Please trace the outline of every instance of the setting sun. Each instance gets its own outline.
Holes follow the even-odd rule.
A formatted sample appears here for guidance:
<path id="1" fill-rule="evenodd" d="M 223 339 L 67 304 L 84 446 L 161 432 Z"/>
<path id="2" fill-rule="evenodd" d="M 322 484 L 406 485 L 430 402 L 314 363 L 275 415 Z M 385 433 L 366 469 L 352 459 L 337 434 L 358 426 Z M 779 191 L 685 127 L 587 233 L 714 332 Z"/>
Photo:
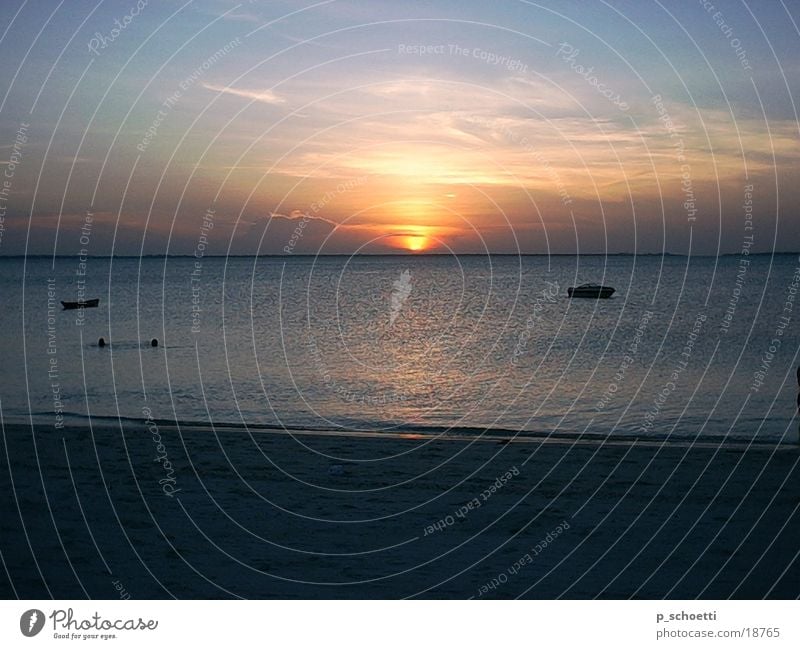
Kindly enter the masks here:
<path id="1" fill-rule="evenodd" d="M 441 237 L 446 235 L 448 228 L 444 226 L 434 226 L 406 225 L 398 227 L 396 231 L 389 235 L 389 243 L 392 247 L 409 252 L 420 252 L 430 250 L 437 247 L 442 241 Z"/>
<path id="2" fill-rule="evenodd" d="M 424 236 L 412 235 L 400 238 L 403 247 L 410 251 L 416 252 L 424 250 L 430 247 L 431 243 L 429 239 Z"/>

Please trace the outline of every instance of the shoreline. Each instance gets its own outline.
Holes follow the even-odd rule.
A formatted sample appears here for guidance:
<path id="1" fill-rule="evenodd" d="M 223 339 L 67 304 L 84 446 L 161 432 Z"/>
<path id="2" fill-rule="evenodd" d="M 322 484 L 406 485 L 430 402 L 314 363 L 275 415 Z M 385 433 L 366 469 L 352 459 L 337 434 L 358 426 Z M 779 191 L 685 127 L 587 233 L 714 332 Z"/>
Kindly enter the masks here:
<path id="1" fill-rule="evenodd" d="M 149 420 L 162 428 L 178 431 L 182 430 L 206 434 L 247 432 L 303 437 L 337 437 L 346 438 L 476 442 L 481 443 L 574 445 L 583 446 L 635 446 L 645 448 L 689 448 L 738 451 L 761 451 L 800 452 L 800 436 L 793 434 L 794 439 L 759 441 L 741 436 L 697 435 L 678 434 L 643 436 L 632 433 L 584 433 L 520 431 L 498 428 L 471 427 L 415 426 L 408 424 L 399 425 L 393 429 L 362 429 L 294 427 L 252 423 L 208 422 L 193 420 L 150 419 L 131 417 L 86 416 L 65 412 L 63 425 L 54 426 L 43 419 L 18 416 L 3 417 L 4 427 L 36 429 L 51 427 L 59 431 L 84 428 L 114 429 L 138 424 L 145 428 Z"/>

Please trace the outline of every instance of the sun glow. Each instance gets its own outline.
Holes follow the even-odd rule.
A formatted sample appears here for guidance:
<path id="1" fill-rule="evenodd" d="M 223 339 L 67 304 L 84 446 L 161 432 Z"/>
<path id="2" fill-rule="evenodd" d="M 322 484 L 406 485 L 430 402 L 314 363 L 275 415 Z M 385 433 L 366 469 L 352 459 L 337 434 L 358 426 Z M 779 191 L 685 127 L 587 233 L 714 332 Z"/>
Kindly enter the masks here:
<path id="1" fill-rule="evenodd" d="M 390 248 L 405 253 L 442 252 L 450 249 L 453 241 L 460 239 L 469 233 L 469 224 L 458 219 L 451 211 L 439 209 L 437 205 L 420 200 L 407 200 L 379 203 L 374 213 L 365 211 L 358 215 L 358 220 L 352 219 L 346 227 L 370 235 L 377 247 Z"/>
<path id="2" fill-rule="evenodd" d="M 405 249 L 414 252 L 418 252 L 426 249 L 430 247 L 431 243 L 430 239 L 424 236 L 414 235 L 408 235 L 410 236 L 399 237 L 399 239 Z"/>
<path id="3" fill-rule="evenodd" d="M 440 232 L 438 226 L 425 226 L 408 224 L 404 226 L 396 226 L 395 231 L 388 235 L 388 243 L 393 247 L 410 252 L 422 252 L 436 247 L 440 241 Z"/>

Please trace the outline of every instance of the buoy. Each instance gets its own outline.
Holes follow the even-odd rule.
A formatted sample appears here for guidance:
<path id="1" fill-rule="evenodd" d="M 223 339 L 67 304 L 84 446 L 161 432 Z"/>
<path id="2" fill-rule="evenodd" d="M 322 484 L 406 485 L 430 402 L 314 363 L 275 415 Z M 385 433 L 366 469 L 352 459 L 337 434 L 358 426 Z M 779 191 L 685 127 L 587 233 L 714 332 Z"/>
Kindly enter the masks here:
<path id="1" fill-rule="evenodd" d="M 98 346 L 102 348 L 103 347 L 105 347 L 106 343 L 103 337 L 100 337 L 98 341 Z"/>
<path id="2" fill-rule="evenodd" d="M 158 346 L 158 342 L 156 338 L 153 338 L 151 341 L 151 345 L 152 347 L 156 347 Z"/>
<path id="3" fill-rule="evenodd" d="M 328 470 L 329 475 L 334 476 L 343 476 L 345 473 L 343 465 L 331 465 Z"/>

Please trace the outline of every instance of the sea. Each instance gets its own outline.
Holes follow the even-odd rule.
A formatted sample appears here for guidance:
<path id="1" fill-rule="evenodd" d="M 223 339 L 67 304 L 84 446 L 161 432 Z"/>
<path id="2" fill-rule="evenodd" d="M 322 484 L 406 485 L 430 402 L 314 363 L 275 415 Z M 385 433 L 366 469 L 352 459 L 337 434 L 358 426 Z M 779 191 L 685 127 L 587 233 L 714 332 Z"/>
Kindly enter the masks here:
<path id="1" fill-rule="evenodd" d="M 407 430 L 435 435 L 609 437 L 661 440 L 755 441 L 782 444 L 797 443 L 800 260 L 795 253 L 714 257 L 658 255 L 492 256 L 401 255 L 394 256 L 170 257 L 37 257 L 0 259 L 0 355 L 0 408 L 4 421 L 34 422 L 56 428 L 85 420 L 148 419 L 202 424 L 389 434 Z M 567 288 L 589 282 L 615 287 L 611 299 L 568 299 Z M 99 308 L 63 311 L 60 301 L 100 298 Z"/>

